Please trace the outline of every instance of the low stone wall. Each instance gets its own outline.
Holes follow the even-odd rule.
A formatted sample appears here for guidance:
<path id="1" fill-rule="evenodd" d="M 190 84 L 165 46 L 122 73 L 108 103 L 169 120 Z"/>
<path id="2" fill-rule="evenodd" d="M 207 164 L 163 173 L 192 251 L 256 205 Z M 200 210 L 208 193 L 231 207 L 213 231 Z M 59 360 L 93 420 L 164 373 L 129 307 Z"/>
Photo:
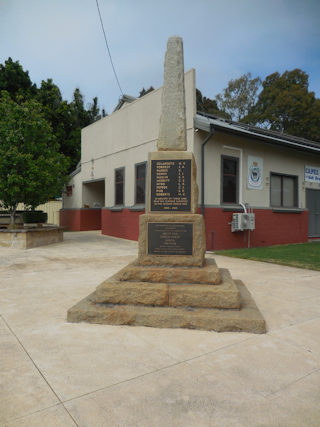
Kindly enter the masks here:
<path id="1" fill-rule="evenodd" d="M 5 230 L 0 230 L 0 246 L 5 247 L 9 247 L 23 249 L 27 249 L 35 247 L 47 245 L 63 241 L 63 233 L 64 227 L 44 226 L 46 227 L 33 228 L 27 229 Z"/>

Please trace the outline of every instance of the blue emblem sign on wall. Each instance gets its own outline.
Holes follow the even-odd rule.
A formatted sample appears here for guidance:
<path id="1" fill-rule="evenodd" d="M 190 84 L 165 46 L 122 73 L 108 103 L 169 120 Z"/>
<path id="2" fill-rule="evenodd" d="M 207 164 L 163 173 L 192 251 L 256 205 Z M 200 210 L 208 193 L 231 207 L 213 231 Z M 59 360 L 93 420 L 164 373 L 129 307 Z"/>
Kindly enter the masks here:
<path id="1" fill-rule="evenodd" d="M 262 184 L 263 164 L 263 159 L 259 157 L 252 156 L 248 156 L 248 176 L 247 185 L 248 189 L 262 189 Z"/>

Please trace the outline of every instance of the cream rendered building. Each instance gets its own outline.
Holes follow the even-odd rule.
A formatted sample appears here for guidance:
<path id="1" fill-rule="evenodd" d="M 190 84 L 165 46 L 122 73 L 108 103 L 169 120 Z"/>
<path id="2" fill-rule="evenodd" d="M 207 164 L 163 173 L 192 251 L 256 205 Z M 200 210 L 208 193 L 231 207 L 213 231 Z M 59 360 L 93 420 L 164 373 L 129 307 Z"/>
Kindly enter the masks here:
<path id="1" fill-rule="evenodd" d="M 207 244 L 207 249 L 259 246 L 306 241 L 310 238 L 320 237 L 320 144 L 310 141 L 214 117 L 197 112 L 196 99 L 195 70 L 185 72 L 185 82 L 188 150 L 194 153 L 197 163 L 197 180 L 199 188 L 199 209 L 205 216 Z M 126 97 L 119 103 L 115 112 L 82 130 L 80 166 L 72 173 L 63 202 L 63 208 L 60 212 L 60 223 L 72 230 L 101 229 L 103 234 L 132 239 L 138 239 L 138 216 L 143 213 L 148 180 L 146 164 L 149 151 L 156 151 L 159 126 L 162 88 L 160 88 L 134 101 L 132 97 Z M 233 213 L 254 212 L 255 225 L 253 230 L 232 231 Z"/>

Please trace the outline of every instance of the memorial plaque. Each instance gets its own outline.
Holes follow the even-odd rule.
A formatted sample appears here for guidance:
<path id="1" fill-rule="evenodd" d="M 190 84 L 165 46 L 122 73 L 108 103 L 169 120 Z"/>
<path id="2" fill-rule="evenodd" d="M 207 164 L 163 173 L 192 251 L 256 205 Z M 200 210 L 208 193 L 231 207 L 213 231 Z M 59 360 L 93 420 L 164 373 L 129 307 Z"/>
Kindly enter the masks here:
<path id="1" fill-rule="evenodd" d="M 188 223 L 167 222 L 163 223 L 148 223 L 148 240 L 147 238 L 148 246 L 147 253 L 150 255 L 193 255 L 193 223 Z"/>
<path id="2" fill-rule="evenodd" d="M 150 211 L 167 212 L 191 212 L 191 159 L 175 159 L 171 160 L 167 160 L 151 160 L 150 207 Z"/>

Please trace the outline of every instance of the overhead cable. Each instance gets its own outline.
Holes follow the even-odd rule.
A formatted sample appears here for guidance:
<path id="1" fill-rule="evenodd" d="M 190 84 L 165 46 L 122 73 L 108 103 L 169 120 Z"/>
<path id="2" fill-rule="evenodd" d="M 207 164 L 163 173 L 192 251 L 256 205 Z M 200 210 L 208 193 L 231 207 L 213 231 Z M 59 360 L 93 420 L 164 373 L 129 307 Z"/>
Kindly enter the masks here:
<path id="1" fill-rule="evenodd" d="M 98 2 L 98 0 L 96 0 L 96 3 L 99 16 L 102 29 L 109 57 L 112 68 L 117 82 L 119 88 L 122 95 L 123 97 L 123 92 L 118 79 L 115 69 L 112 59 L 108 43 L 104 27 L 102 19 Z"/>

